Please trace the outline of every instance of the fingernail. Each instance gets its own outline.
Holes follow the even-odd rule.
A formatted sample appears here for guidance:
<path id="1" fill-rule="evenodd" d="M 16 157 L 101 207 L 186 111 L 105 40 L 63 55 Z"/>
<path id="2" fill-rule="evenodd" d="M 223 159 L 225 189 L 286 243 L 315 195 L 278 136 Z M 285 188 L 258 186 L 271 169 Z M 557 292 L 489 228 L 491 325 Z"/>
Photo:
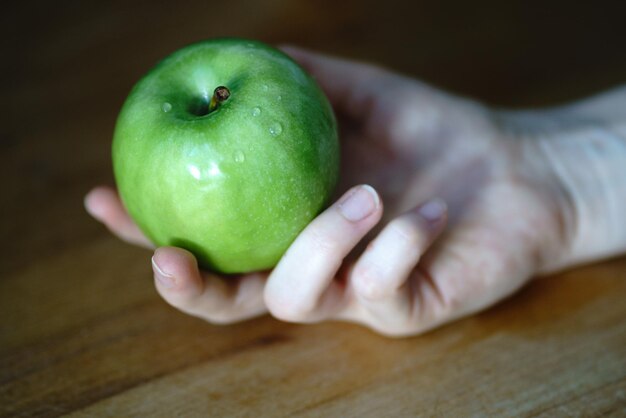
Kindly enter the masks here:
<path id="1" fill-rule="evenodd" d="M 151 260 L 155 273 L 155 277 L 159 283 L 163 286 L 167 288 L 173 288 L 176 284 L 173 276 L 169 274 L 164 272 L 156 262 L 153 255 Z"/>
<path id="2" fill-rule="evenodd" d="M 91 201 L 93 196 L 92 197 L 92 192 L 90 192 L 84 197 L 83 201 L 85 210 L 93 217 L 99 221 L 102 217 L 101 211 L 98 207 L 94 207 Z"/>
<path id="3" fill-rule="evenodd" d="M 339 210 L 343 217 L 349 221 L 356 222 L 366 218 L 376 210 L 379 204 L 379 199 L 375 190 L 370 185 L 361 185 L 349 191 L 340 201 L 338 205 Z"/>
<path id="4" fill-rule="evenodd" d="M 425 219 L 430 222 L 435 222 L 442 218 L 446 210 L 446 203 L 442 199 L 438 198 L 434 198 L 420 206 L 418 210 L 419 214 Z"/>

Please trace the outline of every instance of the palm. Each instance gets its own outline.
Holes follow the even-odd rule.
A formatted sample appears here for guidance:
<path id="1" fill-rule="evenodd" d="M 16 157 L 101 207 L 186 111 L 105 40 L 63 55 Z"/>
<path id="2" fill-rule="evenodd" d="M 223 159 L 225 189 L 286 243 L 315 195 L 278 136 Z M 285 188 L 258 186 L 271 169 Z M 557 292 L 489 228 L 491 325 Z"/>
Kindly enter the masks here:
<path id="1" fill-rule="evenodd" d="M 437 297 L 429 301 L 443 309 L 458 299 L 473 301 L 454 315 L 462 315 L 486 306 L 513 292 L 537 270 L 549 268 L 556 260 L 538 259 L 540 239 L 559 239 L 559 231 L 554 228 L 559 224 L 548 185 L 538 188 L 535 182 L 537 175 L 524 153 L 535 145 L 525 140 L 510 138 L 497 127 L 486 108 L 460 99 L 449 97 L 411 80 L 405 80 L 397 92 L 387 87 L 386 97 L 370 106 L 371 111 L 364 116 L 364 124 L 347 117 L 340 118 L 343 142 L 342 191 L 348 185 L 367 183 L 380 191 L 385 207 L 382 225 L 432 196 L 439 196 L 447 202 L 449 210 L 448 229 L 424 257 L 409 279 L 416 285 L 424 282 Z M 437 306 L 425 310 L 436 311 Z M 404 97 L 399 101 L 396 93 Z"/>
<path id="2" fill-rule="evenodd" d="M 486 109 L 475 104 L 450 97 L 414 81 L 394 76 L 395 80 L 386 88 L 385 96 L 371 103 L 368 112 L 362 115 L 362 121 L 340 115 L 340 125 L 342 129 L 342 163 L 341 190 L 356 183 L 363 182 L 373 185 L 382 195 L 386 208 L 385 217 L 389 219 L 433 195 L 438 195 L 446 200 L 452 213 L 456 216 L 463 212 L 469 198 L 483 192 L 485 183 L 495 167 L 506 163 L 507 153 L 513 152 L 514 143 L 504 144 Z M 394 83 L 398 91 L 394 91 Z"/>

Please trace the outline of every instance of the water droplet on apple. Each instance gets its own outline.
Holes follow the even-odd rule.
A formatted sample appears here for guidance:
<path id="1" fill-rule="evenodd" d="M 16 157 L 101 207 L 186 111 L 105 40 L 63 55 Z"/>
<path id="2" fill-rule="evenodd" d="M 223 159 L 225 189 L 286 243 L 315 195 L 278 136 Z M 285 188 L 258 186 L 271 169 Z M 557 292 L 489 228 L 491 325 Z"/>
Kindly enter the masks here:
<path id="1" fill-rule="evenodd" d="M 282 133 L 283 129 L 282 125 L 278 122 L 275 122 L 269 127 L 269 131 L 272 136 L 276 137 L 280 135 Z"/>
<path id="2" fill-rule="evenodd" d="M 247 43 L 247 46 L 251 48 L 253 48 L 256 46 L 252 43 Z"/>
<path id="3" fill-rule="evenodd" d="M 241 151 L 239 150 L 234 153 L 234 158 L 235 162 L 240 163 L 244 162 L 245 160 L 245 154 Z"/>
<path id="4" fill-rule="evenodd" d="M 257 107 L 254 107 L 251 112 L 252 116 L 259 116 L 261 113 L 261 108 Z"/>
<path id="5" fill-rule="evenodd" d="M 162 111 L 167 113 L 167 112 L 171 111 L 172 107 L 172 105 L 168 102 L 164 102 L 162 105 Z"/>
<path id="6" fill-rule="evenodd" d="M 200 169 L 196 166 L 192 164 L 189 164 L 187 167 L 188 171 L 196 180 L 200 180 L 202 176 L 201 173 Z"/>
<path id="7" fill-rule="evenodd" d="M 282 96 L 280 95 L 278 95 L 277 98 L 278 101 L 282 101 Z"/>
<path id="8" fill-rule="evenodd" d="M 269 86 L 267 84 L 263 84 L 262 86 L 262 90 L 264 91 L 268 91 L 269 90 Z"/>

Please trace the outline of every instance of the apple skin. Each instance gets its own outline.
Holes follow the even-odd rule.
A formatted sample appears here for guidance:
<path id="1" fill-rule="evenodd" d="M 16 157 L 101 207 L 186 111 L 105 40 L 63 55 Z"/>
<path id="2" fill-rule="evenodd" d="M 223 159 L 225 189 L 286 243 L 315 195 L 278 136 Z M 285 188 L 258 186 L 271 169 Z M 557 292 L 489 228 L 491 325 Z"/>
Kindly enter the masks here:
<path id="1" fill-rule="evenodd" d="M 330 104 L 318 85 L 301 67 L 285 54 L 261 42 L 241 39 L 223 38 L 196 43 L 179 50 L 162 61 L 136 84 L 122 107 L 115 128 L 112 150 L 114 173 L 121 198 L 130 215 L 144 233 L 158 246 L 172 245 L 190 250 L 204 268 L 223 273 L 240 273 L 268 269 L 275 265 L 298 234 L 329 202 L 338 178 L 339 164 L 339 147 L 336 121 Z M 208 114 L 207 105 L 217 86 L 227 86 L 231 96 Z"/>

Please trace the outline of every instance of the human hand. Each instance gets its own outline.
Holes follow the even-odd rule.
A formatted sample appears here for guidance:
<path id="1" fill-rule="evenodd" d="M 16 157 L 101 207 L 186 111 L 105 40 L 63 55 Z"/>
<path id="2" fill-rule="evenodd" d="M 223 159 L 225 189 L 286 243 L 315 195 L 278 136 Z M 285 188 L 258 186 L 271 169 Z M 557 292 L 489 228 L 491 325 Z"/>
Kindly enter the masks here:
<path id="1" fill-rule="evenodd" d="M 377 67 L 327 57 L 293 48 L 284 49 L 319 81 L 335 109 L 341 130 L 342 162 L 339 191 L 350 189 L 300 233 L 274 270 L 226 278 L 199 270 L 192 254 L 180 248 L 166 247 L 157 249 L 152 260 L 157 290 L 167 302 L 180 310 L 216 323 L 229 323 L 268 312 L 281 320 L 305 323 L 336 319 L 361 323 L 389 336 L 413 335 L 490 306 L 515 291 L 537 273 L 559 267 L 565 259 L 570 235 L 572 208 L 564 186 L 534 142 L 524 138 L 512 138 L 493 111 L 475 102 L 449 95 L 431 87 Z M 151 245 L 130 219 L 114 189 L 96 188 L 85 198 L 88 211 L 122 239 L 140 245 Z"/>

